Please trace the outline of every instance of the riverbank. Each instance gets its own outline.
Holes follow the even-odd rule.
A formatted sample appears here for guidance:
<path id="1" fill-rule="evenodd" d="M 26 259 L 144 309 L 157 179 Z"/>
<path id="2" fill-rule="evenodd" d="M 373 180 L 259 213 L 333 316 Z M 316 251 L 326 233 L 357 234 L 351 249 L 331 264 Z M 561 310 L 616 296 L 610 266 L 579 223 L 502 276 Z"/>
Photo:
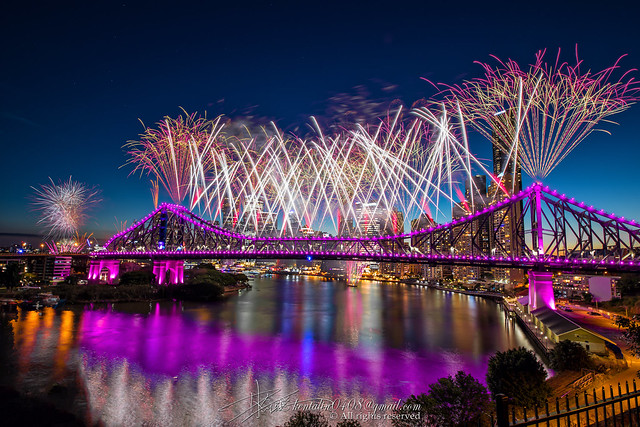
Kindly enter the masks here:
<path id="1" fill-rule="evenodd" d="M 129 302 L 154 302 L 180 300 L 201 301 L 210 301 L 223 298 L 237 294 L 240 290 L 250 289 L 251 285 L 247 282 L 240 282 L 233 285 L 228 285 L 215 288 L 208 286 L 180 285 L 180 289 L 176 286 L 134 285 L 107 285 L 101 284 L 79 285 L 56 285 L 39 288 L 8 290 L 0 290 L 0 297 L 20 301 L 28 301 L 38 296 L 38 294 L 49 293 L 55 295 L 68 304 L 80 304 L 102 302 L 114 303 Z"/>
<path id="2" fill-rule="evenodd" d="M 495 292 L 469 290 L 465 289 L 453 288 L 446 287 L 429 283 L 418 283 L 409 280 L 402 282 L 411 285 L 428 287 L 442 291 L 449 292 L 457 293 L 472 296 L 477 296 L 490 299 L 497 302 L 502 301 L 505 295 Z"/>

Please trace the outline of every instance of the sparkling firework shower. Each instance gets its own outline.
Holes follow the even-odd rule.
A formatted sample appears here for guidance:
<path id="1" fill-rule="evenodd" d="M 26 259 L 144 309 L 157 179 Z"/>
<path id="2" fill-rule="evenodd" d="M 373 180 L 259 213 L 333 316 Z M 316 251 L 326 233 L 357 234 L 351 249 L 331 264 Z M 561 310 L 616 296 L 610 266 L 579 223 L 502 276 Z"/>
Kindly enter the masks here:
<path id="1" fill-rule="evenodd" d="M 274 234 L 276 220 L 281 225 L 279 234 L 290 234 L 297 227 L 325 230 L 332 229 L 339 234 L 365 234 L 373 221 L 399 216 L 391 212 L 398 212 L 405 221 L 433 211 L 443 215 L 438 205 L 442 201 L 451 207 L 458 204 L 452 195 L 455 190 L 454 181 L 467 182 L 473 168 L 486 169 L 470 153 L 461 128 L 464 124 L 445 114 L 443 119 L 422 109 L 418 118 L 406 123 L 402 119 L 403 112 L 400 108 L 397 113 L 386 117 L 376 126 L 358 126 L 353 130 L 327 136 L 312 118 L 315 136 L 304 139 L 285 135 L 275 127 L 268 131 L 265 143 L 257 148 L 255 138 L 238 139 L 232 144 L 233 156 L 220 156 L 213 149 L 208 156 L 213 173 L 203 177 L 202 184 L 193 188 L 192 198 L 217 221 L 225 226 L 249 234 Z M 396 220 L 395 226 L 377 223 L 388 233 L 403 233 Z M 190 170 L 204 170 L 199 164 L 194 164 Z"/>
<path id="2" fill-rule="evenodd" d="M 128 151 L 129 159 L 127 163 L 134 165 L 133 173 L 138 172 L 153 176 L 163 185 L 174 203 L 180 204 L 189 192 L 194 180 L 208 174 L 211 166 L 208 155 L 203 157 L 203 153 L 213 150 L 224 152 L 227 148 L 223 136 L 220 132 L 223 127 L 220 116 L 214 120 L 209 120 L 195 113 L 188 115 L 183 109 L 184 114 L 174 119 L 168 116 L 156 124 L 156 128 L 146 128 L 139 141 L 130 141 L 124 146 Z M 194 170 L 190 169 L 195 165 L 200 169 Z"/>
<path id="3" fill-rule="evenodd" d="M 497 145 L 512 158 L 518 158 L 522 169 L 535 180 L 544 178 L 582 141 L 595 130 L 597 125 L 611 116 L 625 110 L 638 99 L 638 83 L 625 72 L 617 81 L 611 77 L 619 68 L 619 59 L 614 65 L 599 72 L 581 71 L 582 61 L 576 56 L 576 64 L 572 66 L 560 61 L 560 50 L 554 64 L 544 62 L 545 50 L 536 54 L 536 61 L 524 71 L 513 59 L 503 62 L 496 58 L 498 66 L 480 63 L 484 70 L 484 76 L 455 86 L 449 86 L 442 92 L 450 109 L 454 110 L 459 104 L 464 115 L 479 132 Z"/>
<path id="4" fill-rule="evenodd" d="M 615 82 L 611 78 L 618 64 L 599 72 L 581 72 L 579 60 L 574 67 L 556 60 L 554 66 L 544 62 L 544 51 L 537 54 L 535 63 L 524 72 L 515 61 L 500 62 L 498 67 L 482 64 L 486 75 L 457 86 L 445 86 L 443 101 L 413 110 L 414 120 L 407 120 L 402 109 L 381 119 L 377 125 L 363 124 L 326 134 L 312 117 L 313 135 L 305 138 L 284 133 L 273 124 L 262 129 L 264 135 L 225 136 L 220 116 L 211 122 L 194 114 L 174 119 L 167 117 L 153 129 L 147 128 L 140 140 L 126 144 L 135 171 L 145 171 L 160 181 L 176 204 L 189 197 L 189 208 L 208 213 L 214 222 L 242 233 L 254 235 L 294 235 L 304 229 L 332 231 L 339 235 L 360 235 L 369 233 L 374 221 L 377 233 L 400 234 L 411 219 L 425 215 L 432 220 L 446 219 L 456 206 L 469 213 L 475 210 L 472 190 L 468 202 L 459 186 L 476 186 L 472 177 L 476 172 L 484 173 L 497 184 L 495 188 L 506 193 L 510 191 L 470 152 L 464 125 L 469 123 L 521 165 L 530 176 L 540 179 L 548 175 L 601 121 L 628 108 L 637 98 L 638 86 L 626 73 Z M 395 217 L 395 225 L 379 224 Z M 157 184 L 151 191 L 157 201 Z"/>
<path id="5" fill-rule="evenodd" d="M 39 224 L 43 224 L 46 228 L 47 236 L 58 238 L 68 237 L 77 232 L 86 220 L 88 210 L 100 201 L 98 197 L 99 191 L 95 188 L 88 188 L 84 184 L 74 181 L 70 176 L 68 180 L 57 184 L 50 178 L 51 185 L 42 185 L 38 188 L 32 187 L 35 192 L 33 204 L 40 213 Z"/>

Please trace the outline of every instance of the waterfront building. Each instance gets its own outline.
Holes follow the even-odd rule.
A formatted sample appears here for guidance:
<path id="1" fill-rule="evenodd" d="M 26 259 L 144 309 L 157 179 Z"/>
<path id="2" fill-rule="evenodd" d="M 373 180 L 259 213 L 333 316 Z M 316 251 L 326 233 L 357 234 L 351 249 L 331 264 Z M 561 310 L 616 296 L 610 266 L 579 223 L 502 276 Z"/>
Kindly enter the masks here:
<path id="1" fill-rule="evenodd" d="M 554 275 L 553 282 L 554 293 L 561 298 L 574 299 L 581 298 L 583 294 L 587 292 L 591 293 L 596 301 L 609 301 L 614 298 L 619 298 L 620 294 L 616 287 L 616 284 L 620 277 L 607 275 L 603 276 L 583 275 L 568 272 L 564 272 Z"/>
<path id="2" fill-rule="evenodd" d="M 564 315 L 559 311 L 546 306 L 540 307 L 534 310 L 530 310 L 529 301 L 529 296 L 525 296 L 517 299 L 504 299 L 512 311 L 519 317 L 526 332 L 537 340 L 548 350 L 552 349 L 556 344 L 563 340 L 568 340 L 579 343 L 588 351 L 596 354 L 607 355 L 607 347 L 611 345 L 611 341 L 593 331 L 582 327 Z"/>
<path id="3" fill-rule="evenodd" d="M 563 340 L 568 340 L 579 343 L 588 351 L 592 353 L 603 355 L 607 354 L 607 344 L 608 340 L 602 336 L 590 330 L 583 328 L 559 312 L 548 307 L 542 307 L 530 312 L 535 327 L 541 334 L 543 338 L 549 340 L 555 344 Z"/>

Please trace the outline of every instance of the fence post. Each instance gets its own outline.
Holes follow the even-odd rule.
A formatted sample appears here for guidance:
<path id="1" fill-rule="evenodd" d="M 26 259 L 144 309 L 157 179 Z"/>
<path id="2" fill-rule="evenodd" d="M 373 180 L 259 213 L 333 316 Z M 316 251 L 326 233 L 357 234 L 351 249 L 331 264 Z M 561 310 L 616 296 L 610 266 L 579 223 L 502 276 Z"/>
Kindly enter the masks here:
<path id="1" fill-rule="evenodd" d="M 496 395 L 496 409 L 497 423 L 497 427 L 509 427 L 508 412 L 508 401 L 505 395 L 500 393 Z"/>

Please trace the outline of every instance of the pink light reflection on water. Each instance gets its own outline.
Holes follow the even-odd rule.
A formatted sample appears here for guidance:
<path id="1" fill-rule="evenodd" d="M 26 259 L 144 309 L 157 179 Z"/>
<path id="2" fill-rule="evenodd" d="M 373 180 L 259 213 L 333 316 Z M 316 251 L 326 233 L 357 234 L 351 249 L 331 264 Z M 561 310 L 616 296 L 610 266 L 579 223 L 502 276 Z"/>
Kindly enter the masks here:
<path id="1" fill-rule="evenodd" d="M 255 392 L 257 381 L 262 389 L 276 388 L 288 392 L 297 391 L 299 398 L 346 399 L 364 397 L 383 403 L 428 391 L 427 386 L 442 377 L 464 370 L 484 382 L 487 360 L 496 351 L 527 344 L 520 331 L 505 319 L 494 303 L 466 296 L 392 285 L 360 284 L 357 289 L 330 283 L 281 280 L 270 289 L 262 282 L 252 291 L 225 303 L 207 306 L 155 305 L 145 315 L 106 310 L 85 310 L 82 314 L 79 347 L 83 356 L 84 379 L 88 390 L 103 390 L 93 395 L 107 394 L 130 408 L 141 408 L 136 423 L 150 422 L 144 413 L 175 422 L 201 422 L 189 418 L 194 412 L 205 411 L 207 422 L 229 421 L 237 412 L 218 411 L 222 406 Z M 118 415 L 98 401 L 89 403 L 95 420 L 117 419 Z M 152 402 L 138 402 L 132 393 L 115 393 L 128 387 L 112 387 L 123 382 L 134 388 L 145 387 Z M 284 415 L 274 415 L 269 425 L 286 422 Z M 168 399 L 176 403 L 164 408 Z"/>
<path id="2" fill-rule="evenodd" d="M 179 314 L 161 314 L 157 311 L 148 316 L 143 316 L 107 311 L 89 311 L 83 313 L 81 348 L 84 352 L 82 372 L 89 398 L 93 421 L 101 420 L 108 425 L 151 422 L 159 417 L 169 422 L 214 423 L 228 421 L 244 410 L 245 405 L 219 412 L 221 407 L 256 392 L 256 380 L 263 389 L 281 389 L 282 395 L 297 390 L 297 398 L 353 399 L 364 398 L 379 403 L 391 402 L 426 391 L 426 386 L 442 376 L 453 375 L 460 368 L 481 378 L 483 374 L 473 363 L 466 363 L 459 355 L 450 353 L 429 354 L 371 345 L 355 346 L 315 341 L 311 331 L 307 331 L 302 340 L 239 333 L 223 327 L 203 325 Z M 269 414 L 270 423 L 283 423 L 290 414 Z M 260 422 L 256 419 L 249 420 L 249 424 L 259 425 L 266 420 L 264 416 Z M 167 409 L 169 399 L 178 403 Z M 194 413 L 206 419 L 193 419 Z"/>
<path id="3" fill-rule="evenodd" d="M 203 367 L 218 375 L 229 377 L 253 370 L 260 374 L 281 371 L 308 379 L 312 385 L 328 382 L 337 389 L 347 391 L 350 386 L 363 387 L 380 397 L 388 395 L 399 398 L 423 391 L 426 385 L 443 376 L 456 373 L 449 366 L 474 372 L 474 364 L 462 363 L 449 353 L 429 354 L 365 344 L 353 348 L 341 343 L 321 342 L 316 340 L 311 329 L 307 329 L 302 340 L 241 333 L 217 325 L 205 326 L 180 315 L 168 315 L 155 313 L 145 316 L 114 312 L 88 310 L 83 313 L 80 347 L 101 358 L 126 359 L 146 372 L 172 377 L 180 375 L 185 371 L 194 372 Z M 429 367 L 439 367 L 435 371 Z"/>

